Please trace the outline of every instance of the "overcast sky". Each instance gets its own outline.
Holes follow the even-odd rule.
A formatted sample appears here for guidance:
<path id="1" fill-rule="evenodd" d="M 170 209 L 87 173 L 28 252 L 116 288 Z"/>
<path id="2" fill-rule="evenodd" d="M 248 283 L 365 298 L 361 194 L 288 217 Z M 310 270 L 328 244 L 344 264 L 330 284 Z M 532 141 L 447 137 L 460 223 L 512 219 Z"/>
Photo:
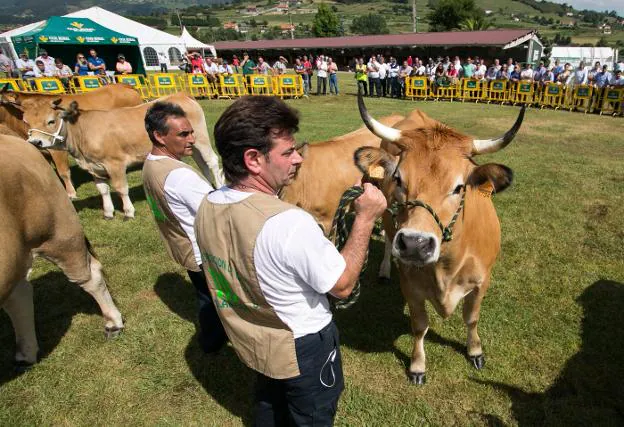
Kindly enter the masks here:
<path id="1" fill-rule="evenodd" d="M 580 10 L 586 9 L 591 10 L 601 11 L 610 10 L 616 10 L 620 16 L 624 16 L 624 0 L 550 0 L 556 3 L 566 3 L 574 7 L 575 9 Z"/>

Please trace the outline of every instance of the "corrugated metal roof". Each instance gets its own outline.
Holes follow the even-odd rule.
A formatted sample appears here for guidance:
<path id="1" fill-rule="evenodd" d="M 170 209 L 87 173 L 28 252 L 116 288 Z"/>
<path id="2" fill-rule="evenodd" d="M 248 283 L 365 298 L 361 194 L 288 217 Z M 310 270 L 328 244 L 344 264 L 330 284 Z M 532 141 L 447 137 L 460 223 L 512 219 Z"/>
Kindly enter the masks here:
<path id="1" fill-rule="evenodd" d="M 338 37 L 328 38 L 313 38 L 274 40 L 246 41 L 233 41 L 215 42 L 214 47 L 218 50 L 247 50 L 309 48 L 321 48 L 332 49 L 368 47 L 420 46 L 504 46 L 518 39 L 533 33 L 535 30 L 525 29 L 503 29 L 499 30 L 471 31 L 416 33 L 382 35 Z"/>

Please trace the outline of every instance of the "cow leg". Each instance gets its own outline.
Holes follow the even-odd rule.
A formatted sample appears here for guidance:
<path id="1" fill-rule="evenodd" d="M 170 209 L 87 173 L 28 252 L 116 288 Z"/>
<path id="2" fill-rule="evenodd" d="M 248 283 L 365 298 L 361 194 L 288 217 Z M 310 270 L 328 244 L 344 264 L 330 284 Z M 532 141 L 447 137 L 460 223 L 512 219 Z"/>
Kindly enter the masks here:
<path id="1" fill-rule="evenodd" d="M 219 163 L 219 159 L 217 155 L 211 147 L 207 147 L 203 144 L 196 144 L 193 147 L 193 152 L 192 156 L 204 176 L 209 179 L 212 174 L 213 179 L 213 183 L 216 189 L 220 188 L 225 185 L 225 181 L 222 169 Z"/>
<path id="2" fill-rule="evenodd" d="M 480 369 L 484 367 L 485 361 L 480 338 L 477 331 L 477 326 L 480 314 L 480 306 L 488 286 L 487 282 L 474 289 L 469 294 L 465 296 L 463 306 L 463 317 L 467 330 L 467 355 L 476 369 Z"/>
<path id="3" fill-rule="evenodd" d="M 113 219 L 114 215 L 114 208 L 112 200 L 110 193 L 110 188 L 108 184 L 105 180 L 100 178 L 94 177 L 96 187 L 100 193 L 103 202 L 104 218 L 107 219 Z"/>
<path id="4" fill-rule="evenodd" d="M 33 295 L 33 289 L 31 284 L 24 277 L 18 283 L 8 297 L 3 306 L 10 319 L 14 329 L 16 341 L 16 346 L 15 361 L 17 366 L 24 368 L 34 364 L 37 360 L 38 347 L 35 329 Z"/>
<path id="5" fill-rule="evenodd" d="M 391 278 L 392 256 L 392 245 L 395 233 L 393 218 L 388 212 L 385 212 L 382 218 L 383 225 L 385 233 L 385 237 L 384 256 L 379 269 L 378 277 L 380 283 L 389 283 Z"/>
<path id="6" fill-rule="evenodd" d="M 67 193 L 70 199 L 76 199 L 77 195 L 76 191 L 71 180 L 71 176 L 69 164 L 69 156 L 67 151 L 59 150 L 49 150 L 52 159 L 56 167 L 57 172 L 64 184 Z"/>
<path id="7" fill-rule="evenodd" d="M 135 209 L 129 197 L 129 192 L 125 167 L 118 170 L 113 171 L 109 171 L 110 176 L 112 185 L 115 191 L 118 192 L 122 200 L 123 209 L 124 213 L 124 219 L 130 219 L 134 218 L 135 214 Z"/>
<path id="8" fill-rule="evenodd" d="M 109 292 L 102 272 L 102 265 L 96 258 L 90 255 L 90 266 L 91 276 L 89 280 L 80 284 L 81 287 L 93 297 L 99 306 L 105 321 L 105 331 L 107 339 L 117 336 L 124 327 L 121 314 L 113 301 L 112 297 Z"/>
<path id="9" fill-rule="evenodd" d="M 426 371 L 425 362 L 424 339 L 428 329 L 428 318 L 425 305 L 425 300 L 412 295 L 408 301 L 410 312 L 411 324 L 414 337 L 414 342 L 412 356 L 409 371 L 409 379 L 414 384 L 421 385 L 426 382 L 425 369 Z"/>

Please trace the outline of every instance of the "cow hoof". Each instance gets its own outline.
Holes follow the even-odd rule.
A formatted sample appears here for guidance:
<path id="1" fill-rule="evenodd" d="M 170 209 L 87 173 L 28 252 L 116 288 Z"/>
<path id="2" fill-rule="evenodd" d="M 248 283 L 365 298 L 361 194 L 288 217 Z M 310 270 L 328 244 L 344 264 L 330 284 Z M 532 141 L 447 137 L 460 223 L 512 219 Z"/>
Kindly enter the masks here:
<path id="1" fill-rule="evenodd" d="M 107 340 L 110 340 L 116 338 L 121 334 L 122 328 L 112 327 L 114 328 L 105 327 L 105 336 Z"/>
<path id="2" fill-rule="evenodd" d="M 129 221 L 134 219 L 134 217 L 132 216 L 124 216 L 123 220 L 125 221 Z"/>
<path id="3" fill-rule="evenodd" d="M 382 276 L 378 277 L 378 284 L 381 285 L 390 285 L 391 283 L 391 279 L 386 277 L 380 277 Z"/>
<path id="4" fill-rule="evenodd" d="M 103 220 L 113 220 L 114 218 L 114 216 L 106 216 L 106 214 L 103 218 L 105 219 Z"/>
<path id="5" fill-rule="evenodd" d="M 23 361 L 14 361 L 14 371 L 19 374 L 20 374 L 24 373 L 30 370 L 34 365 L 35 364 L 31 363 L 21 360 Z"/>
<path id="6" fill-rule="evenodd" d="M 426 375 L 423 371 L 423 373 L 411 373 L 410 371 L 409 376 L 409 380 L 411 384 L 418 385 L 424 385 L 426 382 Z"/>
<path id="7" fill-rule="evenodd" d="M 485 359 L 482 353 L 481 355 L 473 356 L 469 356 L 469 358 L 475 368 L 478 370 L 482 369 L 485 365 Z"/>

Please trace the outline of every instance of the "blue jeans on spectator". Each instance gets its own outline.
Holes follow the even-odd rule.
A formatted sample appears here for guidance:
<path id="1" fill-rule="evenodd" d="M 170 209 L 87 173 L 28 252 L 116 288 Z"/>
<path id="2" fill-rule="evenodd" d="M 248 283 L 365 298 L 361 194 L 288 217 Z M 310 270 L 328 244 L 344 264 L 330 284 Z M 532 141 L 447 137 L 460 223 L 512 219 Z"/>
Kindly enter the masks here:
<path id="1" fill-rule="evenodd" d="M 378 78 L 370 77 L 369 75 L 369 96 L 374 96 L 373 92 L 376 92 L 376 96 L 379 97 L 381 96 L 381 92 L 380 79 Z"/>
<path id="2" fill-rule="evenodd" d="M 228 339 L 211 297 L 203 270 L 196 272 L 187 269 L 188 275 L 196 290 L 198 300 L 199 316 L 199 332 L 198 334 L 200 346 L 205 353 L 212 353 L 216 352 L 226 343 Z"/>
<path id="3" fill-rule="evenodd" d="M 337 95 L 338 95 L 339 91 L 338 93 L 337 77 L 336 73 L 334 73 L 329 75 L 329 86 L 330 94 L 333 93 Z M 334 89 L 332 92 L 332 88 Z"/>
<path id="4" fill-rule="evenodd" d="M 306 96 L 309 95 L 310 87 L 310 79 L 308 74 L 302 74 L 303 85 L 304 93 Z"/>

